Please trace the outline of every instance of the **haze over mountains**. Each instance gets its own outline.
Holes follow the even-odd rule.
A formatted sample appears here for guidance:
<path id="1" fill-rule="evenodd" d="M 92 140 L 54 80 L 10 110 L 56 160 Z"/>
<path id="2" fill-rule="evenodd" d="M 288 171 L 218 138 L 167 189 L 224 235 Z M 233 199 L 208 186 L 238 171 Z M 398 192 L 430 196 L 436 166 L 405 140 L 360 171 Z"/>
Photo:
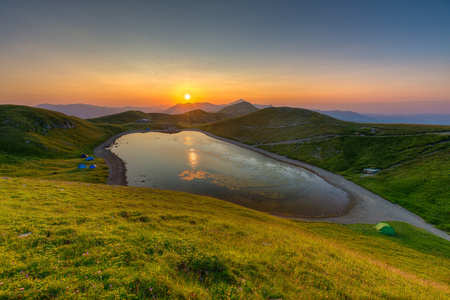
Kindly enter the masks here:
<path id="1" fill-rule="evenodd" d="M 60 112 L 70 116 L 75 116 L 84 119 L 98 118 L 103 116 L 115 114 L 132 110 L 136 110 L 148 113 L 182 114 L 191 111 L 200 109 L 206 112 L 217 112 L 222 109 L 244 102 L 249 103 L 241 98 L 228 104 L 218 105 L 206 102 L 201 102 L 178 104 L 172 107 L 162 106 L 134 107 L 127 106 L 125 107 L 112 107 L 98 106 L 86 104 L 70 104 L 66 105 L 50 104 L 39 104 L 34 107 Z M 259 109 L 270 107 L 271 105 L 250 104 Z M 247 112 L 252 112 L 253 110 Z"/>
<path id="2" fill-rule="evenodd" d="M 163 106 L 133 107 L 105 107 L 86 104 L 70 104 L 66 105 L 44 104 L 37 105 L 36 107 L 61 112 L 65 114 L 86 119 L 96 118 L 128 111 L 132 110 L 136 110 L 148 113 L 182 114 L 194 110 L 201 110 L 213 113 L 218 112 L 233 115 L 240 115 L 252 112 L 256 110 L 271 107 L 271 105 L 252 104 L 242 99 L 226 104 L 218 105 L 207 102 L 181 103 L 175 105 L 171 107 Z M 450 125 L 450 114 L 431 114 L 427 113 L 411 114 L 382 114 L 360 113 L 350 111 L 330 110 L 332 111 L 316 110 L 312 110 L 337 119 L 345 121 L 368 123 L 393 123 L 416 124 L 439 125 Z M 235 108 L 236 103 L 241 105 Z"/>
<path id="3" fill-rule="evenodd" d="M 313 110 L 315 111 L 332 117 L 338 119 L 345 121 L 357 122 L 366 123 L 392 123 L 415 124 L 438 125 L 450 125 L 450 114 L 432 114 L 428 113 L 410 114 L 377 114 L 365 113 L 363 114 L 350 111 L 343 111 L 335 110 L 331 111 Z"/>
<path id="4" fill-rule="evenodd" d="M 60 104 L 39 104 L 34 107 L 46 109 L 63 113 L 70 116 L 75 116 L 80 118 L 85 119 L 95 118 L 107 115 L 116 114 L 122 112 L 133 110 L 137 110 L 150 113 L 150 112 L 159 113 L 163 112 L 168 106 L 159 106 L 137 107 L 125 106 L 127 107 L 112 107 L 98 106 L 87 104 L 66 104 L 68 105 Z"/>

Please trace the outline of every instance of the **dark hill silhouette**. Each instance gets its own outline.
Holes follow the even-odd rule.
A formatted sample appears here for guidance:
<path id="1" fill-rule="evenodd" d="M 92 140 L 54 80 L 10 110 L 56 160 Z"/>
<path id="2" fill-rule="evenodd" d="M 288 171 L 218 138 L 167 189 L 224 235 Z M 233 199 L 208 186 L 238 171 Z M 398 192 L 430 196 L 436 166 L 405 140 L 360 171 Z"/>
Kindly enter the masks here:
<path id="1" fill-rule="evenodd" d="M 142 111 L 147 113 L 154 112 L 163 112 L 164 106 L 135 107 L 110 107 L 98 106 L 86 104 L 69 104 L 65 105 L 45 104 L 40 104 L 34 107 L 46 109 L 63 113 L 70 116 L 74 116 L 85 119 L 97 118 L 102 116 L 116 114 L 122 112 L 133 110 L 137 110 Z"/>
<path id="2" fill-rule="evenodd" d="M 228 114 L 234 116 L 244 115 L 255 111 L 260 110 L 259 109 L 250 103 L 246 101 L 243 101 L 226 107 L 218 111 L 218 113 Z"/>

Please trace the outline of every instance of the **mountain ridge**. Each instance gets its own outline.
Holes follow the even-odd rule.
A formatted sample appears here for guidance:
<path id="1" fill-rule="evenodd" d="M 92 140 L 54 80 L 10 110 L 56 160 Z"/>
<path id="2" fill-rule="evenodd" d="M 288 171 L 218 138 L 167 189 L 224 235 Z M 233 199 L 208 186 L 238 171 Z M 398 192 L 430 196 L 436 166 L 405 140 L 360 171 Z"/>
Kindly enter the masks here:
<path id="1" fill-rule="evenodd" d="M 241 101 L 230 105 L 218 111 L 218 113 L 228 114 L 233 116 L 244 115 L 258 110 L 260 109 L 246 101 Z"/>
<path id="2" fill-rule="evenodd" d="M 100 106 L 78 103 L 80 104 L 39 104 L 33 107 L 40 108 L 60 112 L 65 114 L 69 116 L 75 116 L 84 119 L 89 119 L 114 114 L 131 110 L 139 110 L 145 112 L 163 112 L 166 106 L 132 107 L 128 106 L 124 107 L 114 107 Z"/>

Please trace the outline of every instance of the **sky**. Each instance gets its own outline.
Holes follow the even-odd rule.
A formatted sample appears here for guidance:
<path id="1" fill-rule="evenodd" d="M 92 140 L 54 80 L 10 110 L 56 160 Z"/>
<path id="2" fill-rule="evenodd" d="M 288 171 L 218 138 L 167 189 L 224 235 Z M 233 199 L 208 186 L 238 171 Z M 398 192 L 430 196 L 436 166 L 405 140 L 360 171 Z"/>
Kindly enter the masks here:
<path id="1" fill-rule="evenodd" d="M 254 103 L 328 110 L 347 110 L 377 113 L 450 113 L 450 0 L 309 0 L 254 1 L 250 0 L 163 0 L 94 1 L 0 0 L 0 104 L 36 105 L 42 103 L 62 104 L 81 103 L 104 106 L 143 106 L 172 105 L 186 102 L 185 95 L 190 94 L 189 101 L 222 104 L 241 99 Z"/>

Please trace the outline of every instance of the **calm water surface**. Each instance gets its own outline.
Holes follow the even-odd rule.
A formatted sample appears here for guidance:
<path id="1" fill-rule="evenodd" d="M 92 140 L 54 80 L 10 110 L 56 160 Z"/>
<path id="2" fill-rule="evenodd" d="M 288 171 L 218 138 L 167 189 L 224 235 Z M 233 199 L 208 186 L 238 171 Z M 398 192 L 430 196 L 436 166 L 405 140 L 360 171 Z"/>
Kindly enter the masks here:
<path id="1" fill-rule="evenodd" d="M 329 184 L 310 171 L 275 160 L 250 150 L 239 147 L 229 143 L 212 138 L 200 132 L 183 131 L 175 134 L 170 134 L 155 132 L 129 134 L 120 137 L 110 149 L 126 163 L 128 186 L 145 187 L 181 191 L 197 194 L 211 196 L 258 210 L 286 216 L 325 216 L 342 213 L 350 202 L 347 193 Z"/>

